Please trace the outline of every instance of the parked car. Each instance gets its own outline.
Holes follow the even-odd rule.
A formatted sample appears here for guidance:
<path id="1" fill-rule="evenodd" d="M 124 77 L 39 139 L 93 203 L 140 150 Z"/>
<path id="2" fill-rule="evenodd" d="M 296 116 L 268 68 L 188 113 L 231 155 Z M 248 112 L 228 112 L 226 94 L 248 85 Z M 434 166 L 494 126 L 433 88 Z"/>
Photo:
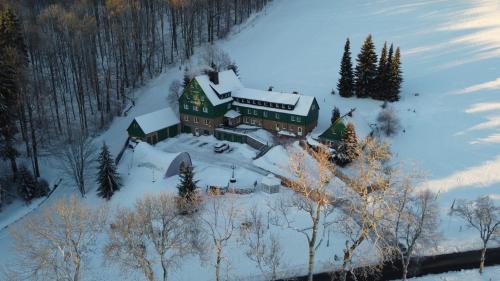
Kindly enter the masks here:
<path id="1" fill-rule="evenodd" d="M 218 153 L 222 153 L 230 148 L 228 144 L 226 143 L 218 143 L 214 145 L 214 152 Z"/>

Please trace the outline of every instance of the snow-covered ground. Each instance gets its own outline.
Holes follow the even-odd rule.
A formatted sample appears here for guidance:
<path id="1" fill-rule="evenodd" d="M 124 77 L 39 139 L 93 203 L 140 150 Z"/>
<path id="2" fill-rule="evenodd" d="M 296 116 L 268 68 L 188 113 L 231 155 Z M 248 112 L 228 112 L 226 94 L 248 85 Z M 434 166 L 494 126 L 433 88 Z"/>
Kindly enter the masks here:
<path id="1" fill-rule="evenodd" d="M 440 274 L 431 275 L 415 278 L 411 278 L 407 280 L 416 281 L 461 281 L 465 280 L 470 281 L 494 281 L 499 279 L 500 273 L 500 266 L 494 266 L 492 267 L 486 267 L 482 275 L 481 275 L 477 269 L 471 270 L 467 270 L 457 271 Z"/>
<path id="2" fill-rule="evenodd" d="M 435 190 L 442 210 L 441 227 L 443 238 L 432 251 L 446 252 L 479 247 L 479 241 L 474 233 L 466 229 L 459 220 L 446 215 L 453 201 L 460 198 L 470 199 L 480 195 L 488 195 L 500 202 L 500 56 L 500 2 L 496 0 L 461 0 L 447 1 L 425 0 L 406 1 L 400 0 L 313 0 L 274 0 L 266 9 L 243 28 L 219 44 L 238 64 L 242 81 L 248 88 L 267 89 L 271 84 L 278 91 L 295 91 L 316 97 L 321 108 L 318 133 L 327 128 L 332 107 L 337 105 L 343 113 L 356 107 L 353 119 L 358 135 L 365 136 L 380 109 L 381 102 L 365 99 L 346 99 L 329 94 L 337 83 L 339 65 L 345 38 L 350 37 L 354 57 L 364 39 L 371 32 L 379 49 L 385 40 L 401 47 L 405 82 L 401 101 L 394 104 L 405 131 L 390 140 L 397 162 L 415 162 L 429 177 L 420 187 Z M 235 144 L 232 153 L 214 156 L 211 150 L 215 140 L 211 137 L 194 138 L 187 135 L 182 136 L 163 142 L 145 153 L 150 164 L 160 165 L 161 161 L 153 161 L 164 153 L 187 151 L 192 155 L 196 172 L 203 178 L 201 185 L 222 184 L 229 178 L 232 164 L 237 164 L 236 174 L 246 183 L 252 183 L 266 173 L 262 168 L 270 170 L 279 168 L 286 163 L 278 146 L 257 161 L 251 161 L 256 152 L 246 145 Z M 182 67 L 174 67 L 135 92 L 136 105 L 126 117 L 118 117 L 103 134 L 96 139 L 96 144 L 105 141 L 116 156 L 126 138 L 126 129 L 134 117 L 169 106 L 167 102 L 168 89 L 171 82 L 182 77 Z M 125 187 L 112 198 L 112 204 L 129 206 L 145 193 L 174 192 L 177 178 L 162 179 L 161 170 L 164 166 L 158 166 L 158 174 L 153 174 L 151 167 L 134 165 L 139 159 L 127 152 L 119 168 L 124 177 Z M 287 245 L 286 266 L 300 270 L 305 268 L 305 246 L 303 239 L 295 233 L 283 231 L 281 235 Z M 211 280 L 213 268 L 194 259 L 187 259 L 184 265 L 172 276 L 172 280 Z M 236 244 L 231 246 L 232 272 L 239 276 L 254 276 L 257 272 Z M 0 265 L 11 263 L 13 252 L 8 231 L 0 231 Z M 318 260 L 322 264 L 328 264 L 335 253 L 340 251 L 342 237 L 336 236 L 330 246 L 337 249 L 319 248 Z M 257 193 L 238 197 L 242 206 L 271 200 L 276 196 Z M 0 225 L 6 225 L 29 211 L 30 206 L 17 211 L 13 205 L 10 210 L 0 216 Z M 47 162 L 42 171 L 55 181 L 61 175 Z M 76 189 L 67 182 L 53 196 L 57 198 L 72 192 Z M 91 187 L 86 202 L 91 205 L 102 203 Z M 98 269 L 100 279 L 117 276 Z M 473 273 L 457 273 L 459 281 L 461 274 L 466 274 L 466 279 L 477 280 Z M 486 272 L 498 275 L 498 266 Z M 102 259 L 98 253 L 95 257 L 99 263 Z"/>

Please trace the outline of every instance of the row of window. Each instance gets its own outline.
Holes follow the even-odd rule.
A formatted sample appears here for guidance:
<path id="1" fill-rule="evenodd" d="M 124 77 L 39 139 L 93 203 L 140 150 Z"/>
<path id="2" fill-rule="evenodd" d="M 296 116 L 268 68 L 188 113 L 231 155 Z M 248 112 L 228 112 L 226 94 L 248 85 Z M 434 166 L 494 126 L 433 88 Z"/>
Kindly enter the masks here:
<path id="1" fill-rule="evenodd" d="M 190 121 L 190 117 L 188 115 L 184 115 L 184 120 L 185 122 L 189 122 Z M 193 118 L 193 123 L 198 124 L 199 122 L 199 118 L 195 116 Z M 204 124 L 207 126 L 211 124 L 210 120 L 206 119 L 204 119 Z"/>
<path id="2" fill-rule="evenodd" d="M 250 115 L 254 114 L 252 115 L 258 116 L 258 111 L 255 109 L 247 109 L 247 114 Z M 291 117 L 291 121 L 294 122 L 301 122 L 301 120 L 302 120 L 300 116 L 296 116 L 292 115 Z M 263 111 L 263 117 L 268 119 L 269 115 L 267 111 Z M 280 119 L 280 115 L 279 113 L 275 113 L 275 119 L 279 120 Z M 240 112 L 239 108 L 236 108 L 237 111 Z"/>
<path id="3" fill-rule="evenodd" d="M 260 120 L 257 120 L 253 118 L 247 117 L 244 118 L 244 123 L 255 125 L 262 127 L 262 124 Z M 275 129 L 276 131 L 285 130 L 292 130 L 293 132 L 293 126 L 287 126 L 287 124 L 281 124 L 281 128 L 280 125 L 280 123 L 275 123 Z M 302 135 L 303 133 L 303 128 L 301 127 L 297 127 L 297 131 L 298 135 Z"/>
<path id="4" fill-rule="evenodd" d="M 267 102 L 258 100 L 254 100 L 241 98 L 234 98 L 237 102 L 262 106 L 273 108 L 283 109 L 292 110 L 294 109 L 294 106 L 277 103 Z"/>

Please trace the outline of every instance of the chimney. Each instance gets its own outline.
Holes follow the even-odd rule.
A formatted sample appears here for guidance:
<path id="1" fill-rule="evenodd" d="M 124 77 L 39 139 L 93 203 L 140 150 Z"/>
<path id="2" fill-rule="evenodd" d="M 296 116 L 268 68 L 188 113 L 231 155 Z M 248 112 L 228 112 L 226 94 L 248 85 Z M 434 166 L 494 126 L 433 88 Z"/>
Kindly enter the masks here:
<path id="1" fill-rule="evenodd" d="M 293 91 L 292 94 L 294 94 L 298 95 L 300 93 L 297 91 Z"/>
<path id="2" fill-rule="evenodd" d="M 211 82 L 217 85 L 218 83 L 219 85 L 219 73 L 216 71 L 209 71 L 208 75 Z"/>

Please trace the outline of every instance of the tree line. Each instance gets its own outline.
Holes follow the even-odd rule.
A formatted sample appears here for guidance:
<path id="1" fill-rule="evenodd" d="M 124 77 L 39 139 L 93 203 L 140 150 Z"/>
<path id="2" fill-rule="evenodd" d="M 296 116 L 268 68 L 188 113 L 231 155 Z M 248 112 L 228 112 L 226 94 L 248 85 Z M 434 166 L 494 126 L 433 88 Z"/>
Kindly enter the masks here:
<path id="1" fill-rule="evenodd" d="M 32 159 L 34 176 L 39 176 L 38 159 L 41 149 L 72 141 L 77 133 L 88 136 L 104 128 L 114 116 L 119 116 L 126 105 L 134 100 L 129 94 L 130 90 L 142 84 L 178 61 L 189 59 L 194 53 L 196 46 L 214 41 L 227 35 L 233 26 L 240 24 L 252 14 L 263 9 L 270 0 L 80 0 L 73 1 L 53 0 L 7 0 L 0 3 L 0 61 L 1 65 L 0 78 L 0 113 L 1 157 L 11 162 L 11 171 L 14 177 L 17 173 L 16 159 L 20 154 L 21 148 L 16 145 L 16 141 L 23 140 L 27 156 Z"/>
<path id="2" fill-rule="evenodd" d="M 393 102 L 400 100 L 401 85 L 403 81 L 401 65 L 401 55 L 399 46 L 395 50 L 392 43 L 388 49 L 387 41 L 385 42 L 378 60 L 371 34 L 365 40 L 357 57 L 355 67 L 353 67 L 350 48 L 350 42 L 349 37 L 346 41 L 345 45 L 339 73 L 340 77 L 337 84 L 337 90 L 342 97 L 350 97 L 355 96 L 361 98 L 365 98 L 369 97 L 375 99 Z"/>

